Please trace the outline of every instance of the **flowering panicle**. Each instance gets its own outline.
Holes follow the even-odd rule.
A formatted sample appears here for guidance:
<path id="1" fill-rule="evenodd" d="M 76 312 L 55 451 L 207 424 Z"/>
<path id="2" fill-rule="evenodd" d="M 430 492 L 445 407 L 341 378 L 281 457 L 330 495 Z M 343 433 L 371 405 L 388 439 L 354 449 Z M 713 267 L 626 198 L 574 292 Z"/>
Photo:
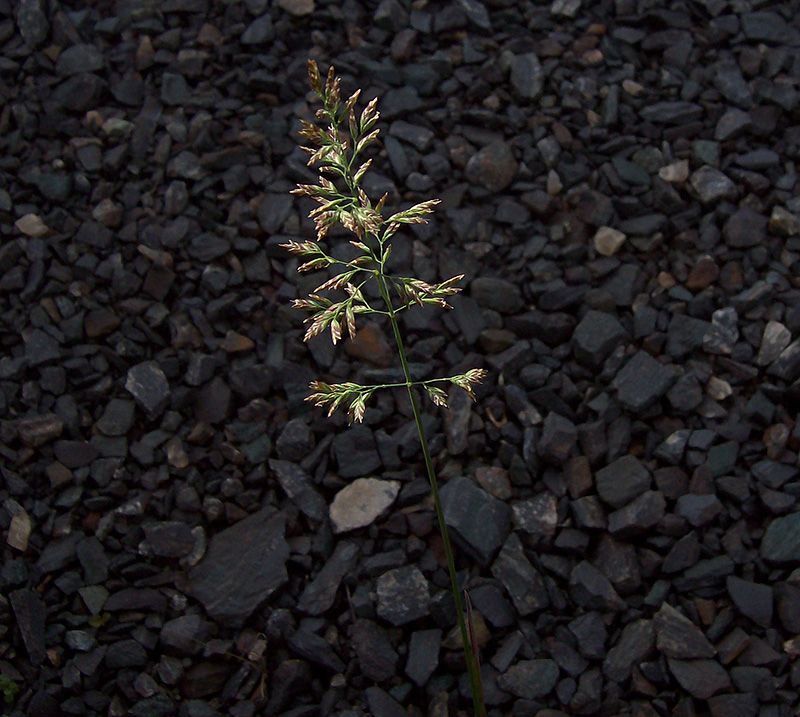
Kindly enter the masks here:
<path id="1" fill-rule="evenodd" d="M 291 193 L 312 199 L 317 205 L 309 214 L 315 225 L 316 241 L 290 241 L 281 246 L 304 260 L 297 268 L 301 272 L 321 270 L 334 272 L 306 298 L 294 300 L 293 307 L 309 311 L 305 341 L 328 331 L 335 345 L 345 332 L 353 339 L 357 333 L 356 317 L 363 314 L 389 315 L 392 321 L 398 311 L 417 305 L 431 304 L 451 309 L 445 298 L 460 291 L 458 284 L 464 277 L 459 275 L 434 285 L 416 278 L 388 275 L 384 269 L 391 250 L 390 238 L 404 225 L 425 224 L 440 199 L 431 199 L 399 211 L 384 219 L 382 213 L 387 198 L 386 194 L 374 205 L 359 184 L 372 164 L 372 158 L 356 159 L 379 137 L 377 98 L 372 99 L 359 114 L 356 110 L 360 89 L 342 101 L 340 81 L 331 67 L 324 79 L 315 62 L 309 60 L 308 71 L 311 87 L 323 103 L 315 115 L 328 124 L 324 127 L 302 120 L 299 134 L 313 146 L 302 148 L 309 156 L 308 165 L 319 165 L 319 184 L 300 184 Z M 351 383 L 329 384 L 316 381 L 310 386 L 314 392 L 308 399 L 332 412 L 341 406 L 349 404 L 348 415 L 351 421 L 362 421 L 366 402 L 377 387 Z M 447 407 L 446 394 L 435 382 L 448 380 L 464 389 L 474 399 L 473 387 L 486 373 L 476 369 L 461 376 L 425 382 L 409 382 L 400 385 L 421 385 L 436 405 Z M 349 243 L 359 252 L 352 260 L 343 261 L 330 256 L 320 244 L 335 225 L 341 225 L 356 236 Z M 361 288 L 370 281 L 377 281 L 388 311 L 372 309 Z M 388 292 L 389 287 L 400 300 L 400 306 L 392 307 Z M 323 293 L 344 291 L 345 297 L 327 298 Z"/>

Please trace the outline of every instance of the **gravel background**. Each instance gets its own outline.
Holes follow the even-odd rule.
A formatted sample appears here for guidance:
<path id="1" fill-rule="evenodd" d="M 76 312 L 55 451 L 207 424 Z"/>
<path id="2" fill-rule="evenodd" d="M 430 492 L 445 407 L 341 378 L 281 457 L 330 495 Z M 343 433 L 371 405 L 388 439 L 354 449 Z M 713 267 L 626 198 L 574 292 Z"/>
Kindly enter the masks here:
<path id="1" fill-rule="evenodd" d="M 478 615 L 486 700 L 493 715 L 792 716 L 800 711 L 800 470 L 800 337 L 798 160 L 799 156 L 800 4 L 753 0 L 555 1 L 118 0 L 114 2 L 0 1 L 0 528 L 0 666 L 14 715 L 389 717 L 456 714 L 470 703 L 442 553 L 407 401 L 400 394 L 375 396 L 363 425 L 352 429 L 303 403 L 309 379 L 379 381 L 398 374 L 386 324 L 367 321 L 356 339 L 335 350 L 327 337 L 303 344 L 302 315 L 289 304 L 327 276 L 300 277 L 279 243 L 313 234 L 308 201 L 288 195 L 295 183 L 313 181 L 296 131 L 315 109 L 307 87 L 306 58 L 337 66 L 347 93 L 361 86 L 363 102 L 379 95 L 382 134 L 364 187 L 394 209 L 437 196 L 443 200 L 430 224 L 396 235 L 392 267 L 430 281 L 467 274 L 453 312 L 411 310 L 403 320 L 418 379 L 482 366 L 491 372 L 474 405 L 454 389 L 449 413 L 426 404 L 426 419 L 461 572 Z M 329 237 L 331 252 L 346 258 L 349 236 L 342 230 Z"/>

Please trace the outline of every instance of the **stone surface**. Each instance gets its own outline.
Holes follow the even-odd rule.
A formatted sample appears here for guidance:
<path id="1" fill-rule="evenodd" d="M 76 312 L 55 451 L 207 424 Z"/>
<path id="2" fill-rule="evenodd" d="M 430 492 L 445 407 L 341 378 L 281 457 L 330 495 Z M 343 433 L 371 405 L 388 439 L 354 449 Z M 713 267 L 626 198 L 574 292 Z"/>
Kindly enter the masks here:
<path id="1" fill-rule="evenodd" d="M 330 518 L 336 532 L 340 533 L 353 530 L 370 525 L 393 504 L 398 494 L 400 487 L 398 481 L 387 481 L 371 478 L 362 478 L 354 481 L 337 493 L 329 509 Z"/>
<path id="2" fill-rule="evenodd" d="M 480 488 L 468 478 L 461 476 L 449 481 L 440 492 L 445 519 L 455 538 L 465 550 L 483 564 L 488 563 L 504 541 L 509 531 L 510 515 L 509 507 Z"/>
<path id="3" fill-rule="evenodd" d="M 206 556 L 190 573 L 189 584 L 192 595 L 201 602 L 212 618 L 227 624 L 240 625 L 288 579 L 285 565 L 289 555 L 289 549 L 284 538 L 285 518 L 270 507 L 266 507 L 212 537 Z"/>

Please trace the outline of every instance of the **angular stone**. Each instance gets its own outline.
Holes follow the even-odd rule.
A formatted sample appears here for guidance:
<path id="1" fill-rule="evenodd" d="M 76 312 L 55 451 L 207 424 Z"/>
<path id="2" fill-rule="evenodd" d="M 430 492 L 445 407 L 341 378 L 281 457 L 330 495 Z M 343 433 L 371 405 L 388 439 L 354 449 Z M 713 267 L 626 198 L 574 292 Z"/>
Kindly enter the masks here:
<path id="1" fill-rule="evenodd" d="M 645 105 L 639 112 L 642 118 L 653 123 L 678 125 L 683 124 L 697 120 L 702 116 L 703 108 L 699 105 L 694 103 L 683 101 L 664 101 Z"/>
<path id="2" fill-rule="evenodd" d="M 167 558 L 181 558 L 187 556 L 194 550 L 196 541 L 189 525 L 178 521 L 162 521 L 155 523 L 147 523 L 142 526 L 144 531 L 147 542 L 154 555 Z"/>
<path id="3" fill-rule="evenodd" d="M 355 542 L 341 541 L 336 546 L 332 554 L 321 569 L 311 581 L 307 583 L 297 602 L 297 609 L 308 614 L 315 616 L 323 614 L 333 606 L 341 581 L 356 565 L 360 550 Z"/>
<path id="4" fill-rule="evenodd" d="M 600 497 L 608 504 L 615 508 L 620 508 L 649 489 L 651 485 L 651 476 L 646 467 L 633 455 L 625 455 L 612 463 L 596 472 L 595 480 Z"/>
<path id="5" fill-rule="evenodd" d="M 535 100 L 541 93 L 544 81 L 544 72 L 538 57 L 535 53 L 527 53 L 514 56 L 511 62 L 510 82 L 512 87 L 520 98 L 527 101 Z"/>
<path id="6" fill-rule="evenodd" d="M 727 220 L 723 227 L 723 236 L 728 246 L 735 248 L 747 248 L 761 245 L 766 241 L 767 233 L 768 218 L 754 211 L 748 207 L 742 207 Z"/>
<path id="7" fill-rule="evenodd" d="M 166 651 L 182 655 L 195 655 L 202 652 L 204 645 L 210 634 L 211 624 L 204 620 L 198 615 L 190 614 L 180 616 L 164 623 L 159 634 L 159 641 Z"/>
<path id="8" fill-rule="evenodd" d="M 755 362 L 760 366 L 764 366 L 770 364 L 775 361 L 791 342 L 791 333 L 785 325 L 777 321 L 772 320 L 768 321 L 763 334 L 760 348 Z"/>
<path id="9" fill-rule="evenodd" d="M 572 337 L 572 349 L 577 361 L 594 369 L 600 368 L 602 364 L 615 348 L 623 344 L 628 335 L 626 330 L 612 314 L 593 310 L 589 310 L 577 326 Z"/>
<path id="10" fill-rule="evenodd" d="M 57 74 L 64 76 L 68 76 L 80 73 L 90 73 L 98 71 L 104 67 L 104 59 L 100 50 L 92 44 L 80 43 L 71 46 L 65 49 L 59 54 L 55 67 Z"/>
<path id="11" fill-rule="evenodd" d="M 17 428 L 18 434 L 23 443 L 31 447 L 37 447 L 57 438 L 62 434 L 64 424 L 61 418 L 55 414 L 49 413 L 47 414 L 21 419 L 18 423 Z"/>
<path id="12" fill-rule="evenodd" d="M 16 16 L 17 26 L 22 37 L 27 45 L 32 48 L 36 48 L 46 41 L 49 31 L 49 24 L 47 10 L 48 4 L 43 0 L 19 0 Z"/>
<path id="13" fill-rule="evenodd" d="M 620 684 L 629 679 L 634 666 L 638 665 L 648 657 L 654 647 L 655 639 L 653 621 L 645 619 L 640 619 L 625 626 L 615 646 L 609 651 L 603 663 L 603 673 L 609 679 Z"/>
<path id="14" fill-rule="evenodd" d="M 521 310 L 523 303 L 520 288 L 514 283 L 505 279 L 489 277 L 478 277 L 473 280 L 470 285 L 471 296 L 481 305 L 504 314 L 511 314 Z"/>
<path id="15" fill-rule="evenodd" d="M 102 433 L 107 436 L 113 437 L 126 435 L 134 423 L 135 405 L 132 401 L 123 399 L 113 398 L 108 403 L 100 419 L 96 422 L 95 427 Z"/>
<path id="16" fill-rule="evenodd" d="M 770 366 L 768 370 L 768 374 L 784 380 L 788 382 L 792 382 L 800 378 L 800 339 L 797 339 L 784 349 L 776 360 Z"/>
<path id="17" fill-rule="evenodd" d="M 381 575 L 377 581 L 377 615 L 396 626 L 403 625 L 428 615 L 430 598 L 428 581 L 417 567 L 413 565 L 408 565 L 391 570 Z"/>
<path id="18" fill-rule="evenodd" d="M 538 452 L 541 457 L 550 463 L 560 467 L 568 459 L 577 441 L 577 427 L 568 419 L 555 412 L 550 412 L 544 420 L 541 436 L 538 447 Z"/>
<path id="19" fill-rule="evenodd" d="M 279 484 L 286 494 L 305 515 L 318 523 L 323 521 L 328 513 L 328 506 L 325 500 L 313 485 L 311 478 L 301 467 L 288 461 L 270 459 L 269 464 L 270 468 L 275 475 Z"/>
<path id="20" fill-rule="evenodd" d="M 471 479 L 462 476 L 449 480 L 440 492 L 444 515 L 448 527 L 453 531 L 455 539 L 463 549 L 484 565 L 488 564 L 496 552 L 504 542 L 509 531 L 510 509 L 507 504 L 498 500 L 480 488 Z"/>
<path id="21" fill-rule="evenodd" d="M 646 491 L 631 502 L 608 516 L 608 532 L 615 537 L 628 537 L 645 532 L 659 524 L 665 514 L 666 502 L 661 492 L 657 491 Z"/>
<path id="22" fill-rule="evenodd" d="M 390 679 L 394 676 L 399 659 L 398 653 L 394 650 L 385 630 L 372 621 L 364 619 L 357 619 L 353 627 L 351 643 L 358 659 L 362 675 L 379 683 Z"/>
<path id="23" fill-rule="evenodd" d="M 666 393 L 676 378 L 674 371 L 669 367 L 664 365 L 645 352 L 640 350 L 631 358 L 619 372 L 611 384 L 617 389 L 619 402 L 626 408 L 633 412 L 639 412 L 648 408 Z"/>
<path id="24" fill-rule="evenodd" d="M 718 693 L 731 687 L 731 681 L 726 671 L 715 660 L 698 660 L 684 661 L 672 658 L 668 658 L 667 662 L 670 670 L 680 685 L 695 698 L 702 700 L 706 700 Z"/>
<path id="25" fill-rule="evenodd" d="M 740 612 L 757 624 L 765 628 L 771 626 L 773 611 L 773 590 L 770 586 L 747 581 L 735 576 L 728 576 L 726 583 L 729 595 Z"/>
<path id="26" fill-rule="evenodd" d="M 555 534 L 558 522 L 558 500 L 553 493 L 546 491 L 532 498 L 512 503 L 512 516 L 514 525 L 534 537 L 541 537 L 552 538 Z"/>
<path id="27" fill-rule="evenodd" d="M 338 435 L 334 438 L 332 446 L 337 462 L 339 476 L 343 478 L 352 478 L 364 476 L 374 471 L 381 467 L 381 459 L 376 446 L 373 432 L 366 426 L 359 424 Z"/>
<path id="28" fill-rule="evenodd" d="M 25 340 L 25 344 L 24 355 L 30 365 L 35 367 L 45 364 L 54 362 L 60 359 L 62 355 L 62 351 L 57 340 L 40 329 L 34 329 Z"/>
<path id="29" fill-rule="evenodd" d="M 586 609 L 593 609 L 619 611 L 626 609 L 626 605 L 606 577 L 588 561 L 583 560 L 574 567 L 570 573 L 569 582 L 569 588 L 570 594 L 575 603 Z"/>
<path id="30" fill-rule="evenodd" d="M 468 162 L 465 169 L 466 176 L 469 181 L 484 187 L 492 193 L 498 193 L 510 185 L 517 172 L 517 163 L 509 145 L 502 141 L 498 141 L 487 146 L 478 151 Z"/>
<path id="31" fill-rule="evenodd" d="M 329 513 L 335 532 L 340 533 L 357 529 L 371 524 L 393 504 L 399 492 L 400 486 L 399 481 L 390 481 L 371 478 L 362 478 L 354 481 L 338 492 L 330 506 Z"/>
<path id="32" fill-rule="evenodd" d="M 707 524 L 714 520 L 719 513 L 723 510 L 723 506 L 716 496 L 711 494 L 700 495 L 692 494 L 687 494 L 678 498 L 675 509 L 675 514 L 685 518 L 692 526 L 697 527 Z"/>
<path id="33" fill-rule="evenodd" d="M 285 518 L 269 505 L 256 513 L 215 535 L 203 560 L 189 574 L 189 589 L 192 595 L 202 603 L 211 617 L 221 622 L 235 626 L 241 625 L 270 595 L 288 580 L 285 564 L 289 556 L 289 547 L 284 538 Z"/>
<path id="34" fill-rule="evenodd" d="M 710 658 L 715 655 L 716 651 L 701 630 L 690 620 L 680 613 L 677 609 L 665 602 L 653 619 L 656 635 L 656 645 L 658 650 L 668 658 L 688 659 L 699 658 Z"/>
<path id="35" fill-rule="evenodd" d="M 761 541 L 760 552 L 765 559 L 775 562 L 795 562 L 800 561 L 800 513 L 792 513 L 787 516 L 776 518 L 769 524 Z"/>
<path id="36" fill-rule="evenodd" d="M 549 605 L 549 598 L 543 577 L 531 564 L 525 555 L 520 539 L 516 534 L 511 533 L 491 567 L 492 575 L 502 583 L 508 592 L 519 615 L 526 616 L 545 608 Z"/>
<path id="37" fill-rule="evenodd" d="M 719 170 L 709 166 L 703 166 L 692 174 L 689 181 L 694 190 L 696 191 L 702 203 L 707 204 L 718 201 L 722 199 L 734 199 L 737 195 L 737 189 L 735 183 Z"/>
<path id="38" fill-rule="evenodd" d="M 45 638 L 46 609 L 44 603 L 32 590 L 22 589 L 13 591 L 9 595 L 9 601 L 14 614 L 16 627 L 20 633 L 30 661 L 34 665 L 39 665 L 47 658 Z"/>
<path id="39" fill-rule="evenodd" d="M 532 700 L 546 696 L 552 691 L 558 681 L 560 672 L 556 662 L 549 659 L 521 660 L 497 678 L 498 685 L 502 690 L 520 698 Z"/>
<path id="40" fill-rule="evenodd" d="M 405 669 L 405 674 L 419 687 L 425 686 L 438 665 L 443 632 L 439 629 L 415 630 L 411 635 L 408 647 L 408 658 Z"/>
<path id="41" fill-rule="evenodd" d="M 154 361 L 145 361 L 130 368 L 127 374 L 125 387 L 148 414 L 159 415 L 166 407 L 170 398 L 170 387 L 166 376 L 158 364 Z"/>

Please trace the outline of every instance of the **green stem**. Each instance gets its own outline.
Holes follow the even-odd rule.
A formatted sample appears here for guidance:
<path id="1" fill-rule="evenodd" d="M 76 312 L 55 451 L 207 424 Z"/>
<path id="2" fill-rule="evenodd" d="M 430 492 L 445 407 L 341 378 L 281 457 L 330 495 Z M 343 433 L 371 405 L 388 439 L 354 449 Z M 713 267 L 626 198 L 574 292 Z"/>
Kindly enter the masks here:
<path id="1" fill-rule="evenodd" d="M 382 298 L 386 304 L 404 376 L 406 380 L 405 384 L 408 394 L 429 480 L 445 553 L 460 632 L 466 660 L 475 717 L 485 717 L 486 711 L 482 696 L 482 690 L 477 655 L 472 651 L 465 616 L 464 607 L 458 584 L 453 553 L 440 497 L 437 479 L 425 432 L 419 407 L 413 388 L 415 384 L 411 376 L 399 326 L 388 290 L 382 272 L 377 278 Z"/>

